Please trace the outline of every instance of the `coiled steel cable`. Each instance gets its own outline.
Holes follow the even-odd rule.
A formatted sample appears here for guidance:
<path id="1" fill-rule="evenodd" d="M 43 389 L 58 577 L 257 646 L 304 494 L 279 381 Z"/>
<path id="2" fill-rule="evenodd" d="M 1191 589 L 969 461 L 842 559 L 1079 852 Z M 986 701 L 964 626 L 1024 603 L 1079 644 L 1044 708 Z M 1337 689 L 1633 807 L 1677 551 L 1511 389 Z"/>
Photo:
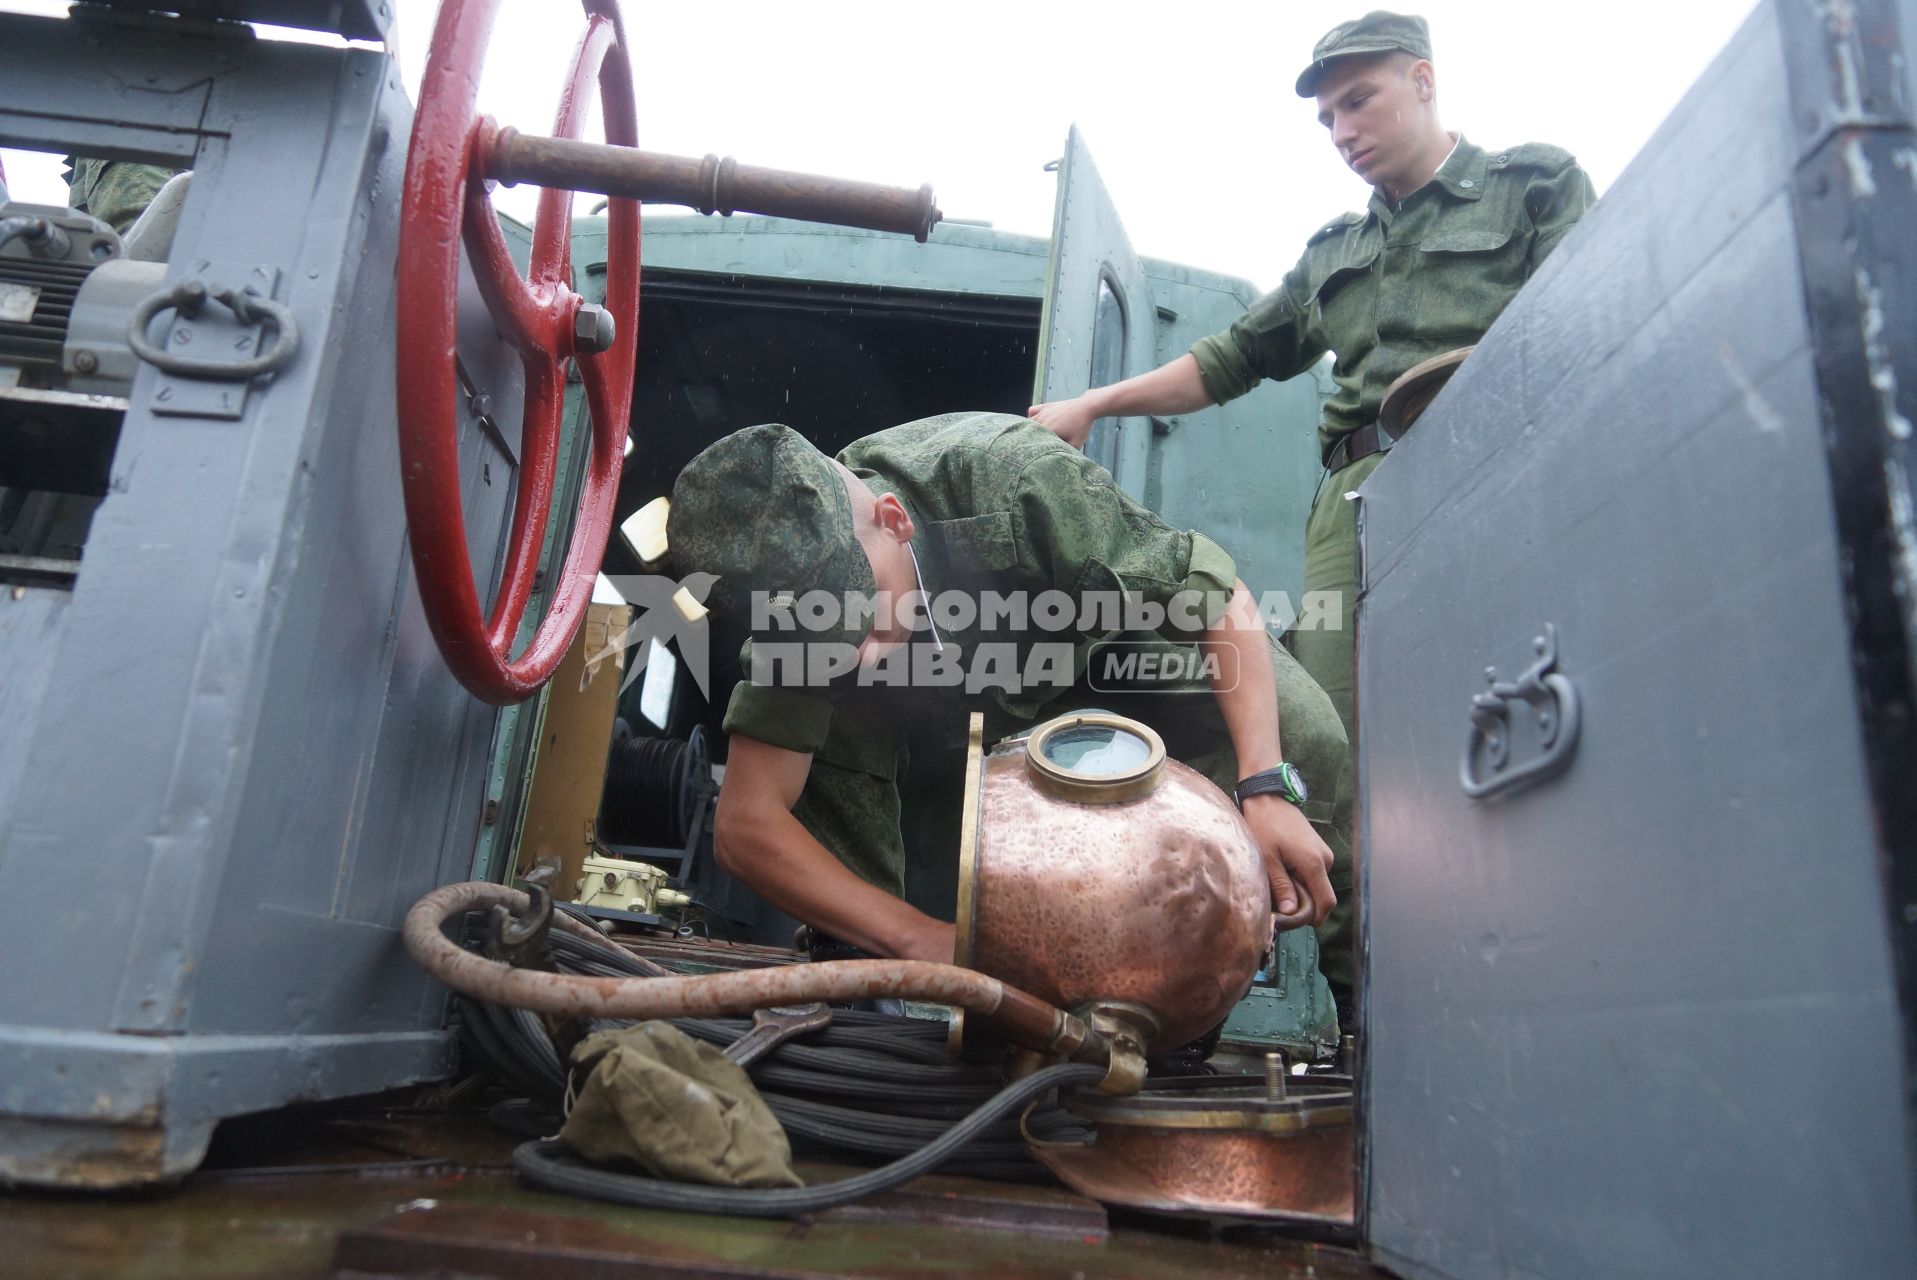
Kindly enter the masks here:
<path id="1" fill-rule="evenodd" d="M 695 820 L 702 789 L 710 783 L 711 758 L 702 727 L 695 727 L 688 739 L 632 737 L 615 742 L 609 754 L 598 827 L 601 838 L 612 844 L 655 844 L 670 847 L 684 846 Z"/>

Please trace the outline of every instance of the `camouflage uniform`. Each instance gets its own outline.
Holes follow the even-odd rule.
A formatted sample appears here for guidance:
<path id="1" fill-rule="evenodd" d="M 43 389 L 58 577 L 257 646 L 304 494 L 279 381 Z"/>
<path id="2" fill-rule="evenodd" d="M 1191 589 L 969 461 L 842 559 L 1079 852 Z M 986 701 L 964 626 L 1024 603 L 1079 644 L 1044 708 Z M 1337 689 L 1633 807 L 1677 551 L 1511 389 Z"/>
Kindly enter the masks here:
<path id="1" fill-rule="evenodd" d="M 1341 439 L 1376 420 L 1385 392 L 1398 377 L 1425 359 L 1476 343 L 1596 198 L 1590 180 L 1567 151 L 1538 143 L 1487 152 L 1459 136 L 1454 150 L 1431 181 L 1394 207 L 1376 190 L 1363 213 L 1348 213 L 1319 228 L 1286 278 L 1225 332 L 1202 339 L 1192 348 L 1207 394 L 1219 404 L 1244 394 L 1264 379 L 1293 378 L 1333 351 L 1335 392 L 1325 403 L 1319 435 L 1328 469 Z M 1294 632 L 1288 640 L 1304 667 L 1331 698 L 1354 744 L 1353 610 L 1357 590 L 1355 513 L 1344 495 L 1357 489 L 1384 457 L 1377 452 L 1325 475 L 1309 515 L 1304 591 L 1341 593 L 1341 628 Z M 1431 54 L 1423 20 L 1378 12 L 1327 33 L 1297 87 L 1301 97 L 1314 94 L 1317 74 L 1335 58 L 1403 49 L 1427 59 Z M 1335 825 L 1340 908 L 1321 930 L 1328 974 L 1342 987 L 1356 977 L 1350 925 L 1356 880 L 1348 850 L 1355 775 L 1348 774 L 1339 790 L 1344 807 Z"/>
<path id="2" fill-rule="evenodd" d="M 155 165 L 74 156 L 69 187 L 68 206 L 99 219 L 124 234 L 150 203 L 161 187 L 179 171 Z"/>
<path id="3" fill-rule="evenodd" d="M 1108 472 L 1025 417 L 971 412 L 920 420 L 855 441 L 838 456 L 876 493 L 896 495 L 915 524 L 912 546 L 928 596 L 1063 592 L 1075 599 L 1121 592 L 1162 606 L 1182 591 L 1211 603 L 1196 616 L 1169 611 L 1159 633 L 1125 637 L 1156 652 L 1182 652 L 1217 619 L 1238 578 L 1231 556 L 1203 534 L 1174 530 L 1117 488 Z M 984 643 L 1015 648 L 1019 672 L 1038 643 L 1069 643 L 1070 676 L 1040 689 L 862 686 L 846 679 L 821 689 L 740 682 L 724 717 L 726 731 L 813 756 L 807 782 L 794 811 L 807 830 L 857 875 L 896 894 L 903 893 L 905 870 L 899 783 L 906 770 L 908 729 L 918 724 L 960 725 L 969 711 L 985 712 L 988 741 L 1075 708 L 1098 706 L 1146 721 L 1160 732 L 1170 753 L 1229 790 L 1241 776 L 1215 696 L 1202 678 L 1113 692 L 1091 690 L 1081 680 L 1098 644 L 1116 638 L 1080 609 L 1068 631 L 1015 630 L 1001 617 L 938 632 L 958 661 Z M 836 475 L 793 489 L 735 471 L 715 480 L 701 457 L 689 465 L 675 488 L 669 538 L 677 571 L 720 571 L 712 600 L 720 610 L 743 614 L 745 589 L 839 591 L 848 574 L 854 589 L 871 591 L 870 568 L 852 540 L 861 564 L 785 582 L 767 580 L 770 551 L 756 543 L 787 522 L 738 516 L 741 508 L 787 511 L 803 505 L 851 528 Z M 1329 828 L 1345 755 L 1345 735 L 1332 705 L 1292 657 L 1274 643 L 1271 647 L 1284 757 L 1300 769 L 1313 793 L 1303 811 L 1322 830 Z M 1314 1034 L 1335 1034 L 1333 1006 L 1316 966 L 1317 941 L 1308 929 L 1281 936 L 1286 963 L 1311 976 Z M 802 564 L 841 554 L 834 548 L 789 558 L 787 575 L 805 574 Z M 806 450 L 811 447 L 784 427 L 760 427 L 743 432 L 784 433 Z M 808 512 L 796 537 L 810 538 L 815 523 Z"/>

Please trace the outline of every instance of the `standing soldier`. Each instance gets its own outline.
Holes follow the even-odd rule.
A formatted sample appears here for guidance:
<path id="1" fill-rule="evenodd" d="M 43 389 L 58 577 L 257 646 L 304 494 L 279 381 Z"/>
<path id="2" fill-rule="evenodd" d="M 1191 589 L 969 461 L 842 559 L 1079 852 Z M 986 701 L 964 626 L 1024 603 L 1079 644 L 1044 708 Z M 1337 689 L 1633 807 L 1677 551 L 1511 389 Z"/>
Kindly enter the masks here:
<path id="1" fill-rule="evenodd" d="M 1265 378 L 1290 379 L 1332 351 L 1335 392 L 1324 405 L 1319 441 L 1326 470 L 1307 522 L 1305 591 L 1340 593 L 1340 628 L 1293 632 L 1292 645 L 1302 664 L 1335 703 L 1354 744 L 1340 795 L 1333 845 L 1349 848 L 1357 747 L 1353 714 L 1353 608 L 1357 586 L 1355 513 L 1346 499 L 1380 463 L 1391 442 L 1377 423 L 1387 388 L 1418 363 L 1475 343 L 1595 199 L 1591 182 L 1567 151 L 1534 142 L 1490 153 L 1440 126 L 1428 28 L 1423 18 L 1376 11 L 1328 31 L 1295 84 L 1298 96 L 1316 99 L 1319 120 L 1346 164 L 1374 187 L 1367 209 L 1334 218 L 1310 237 L 1303 255 L 1278 288 L 1255 303 L 1228 331 L 1200 340 L 1188 354 L 1148 373 L 1067 400 L 1034 406 L 1030 416 L 1079 447 L 1099 417 L 1184 414 L 1243 395 Z M 1346 855 L 1338 859 L 1340 906 L 1322 930 L 1325 970 L 1347 1011 L 1357 973 L 1350 927 L 1353 869 Z"/>

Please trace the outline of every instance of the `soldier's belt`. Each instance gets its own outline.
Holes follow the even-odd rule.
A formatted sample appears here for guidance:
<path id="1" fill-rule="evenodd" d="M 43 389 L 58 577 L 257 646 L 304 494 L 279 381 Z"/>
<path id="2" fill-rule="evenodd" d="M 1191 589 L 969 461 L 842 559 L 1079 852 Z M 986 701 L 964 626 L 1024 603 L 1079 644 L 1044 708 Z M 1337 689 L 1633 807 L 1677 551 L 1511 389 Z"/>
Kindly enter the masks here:
<path id="1" fill-rule="evenodd" d="M 1325 457 L 1326 467 L 1333 473 L 1376 453 L 1389 449 L 1397 438 L 1405 434 L 1475 348 L 1468 346 L 1449 351 L 1420 362 L 1394 380 L 1384 396 L 1377 419 L 1364 425 L 1337 441 Z"/>
<path id="2" fill-rule="evenodd" d="M 1384 433 L 1377 422 L 1372 421 L 1338 439 L 1324 458 L 1328 470 L 1335 473 L 1354 463 L 1391 447 L 1394 439 Z"/>

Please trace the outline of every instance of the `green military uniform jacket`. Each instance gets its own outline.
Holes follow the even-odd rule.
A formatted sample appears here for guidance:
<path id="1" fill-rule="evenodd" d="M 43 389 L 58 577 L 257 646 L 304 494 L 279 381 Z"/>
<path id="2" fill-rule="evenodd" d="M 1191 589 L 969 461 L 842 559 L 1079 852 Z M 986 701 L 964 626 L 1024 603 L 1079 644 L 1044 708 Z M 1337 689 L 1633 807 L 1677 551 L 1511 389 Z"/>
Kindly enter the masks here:
<path id="1" fill-rule="evenodd" d="M 1335 352 L 1335 391 L 1324 407 L 1320 446 L 1327 456 L 1339 437 L 1375 420 L 1387 389 L 1398 377 L 1423 360 L 1476 342 L 1596 198 L 1590 180 L 1567 151 L 1539 143 L 1489 153 L 1462 138 L 1433 179 L 1394 208 L 1375 191 L 1365 212 L 1346 214 L 1319 229 L 1280 286 L 1256 302 L 1228 331 L 1203 339 L 1192 348 L 1208 393 L 1219 404 L 1246 393 L 1263 378 L 1286 379 L 1306 370 L 1327 351 Z"/>
<path id="2" fill-rule="evenodd" d="M 913 422 L 855 441 L 837 456 L 876 492 L 896 495 L 916 526 L 913 546 L 929 597 L 950 591 L 970 595 L 1023 593 L 1032 601 L 1049 590 L 1080 598 L 1122 593 L 1163 606 L 1181 591 L 1212 606 L 1201 615 L 1175 618 L 1168 613 L 1161 633 L 1167 640 L 1191 642 L 1214 621 L 1238 580 L 1232 558 L 1204 534 L 1176 530 L 1121 491 L 1103 468 L 1028 419 L 1002 414 L 958 412 Z M 874 703 L 917 710 L 932 698 L 961 724 L 968 710 L 988 710 L 1000 719 L 1029 723 L 1084 671 L 1092 647 L 1112 632 L 1082 625 L 1110 616 L 1074 609 L 1071 626 L 1049 631 L 1034 621 L 1015 631 L 1008 618 L 977 616 L 972 625 L 938 631 L 961 663 L 987 643 L 1012 647 L 1021 673 L 1035 644 L 1064 642 L 1073 646 L 1071 670 L 1057 687 L 977 690 L 834 686 L 804 689 L 740 682 L 729 704 L 724 728 L 791 750 L 814 753 L 825 747 L 838 715 L 863 713 Z"/>
<path id="3" fill-rule="evenodd" d="M 100 219 L 122 234 L 127 232 L 167 180 L 180 171 L 154 165 L 81 157 L 74 157 L 67 201 L 71 207 Z"/>
<path id="4" fill-rule="evenodd" d="M 1155 636 L 1124 633 L 1125 643 L 1186 650 L 1221 614 L 1238 580 L 1231 556 L 1203 534 L 1174 529 L 1118 489 L 1107 471 L 1026 418 L 963 412 L 912 422 L 853 442 L 838 457 L 876 492 L 896 495 L 913 519 L 913 546 L 928 596 L 1060 592 L 1080 599 L 1124 595 L 1165 607 L 1182 591 L 1195 610 L 1168 609 Z M 1073 658 L 1059 683 L 1017 689 L 891 686 L 798 688 L 752 683 L 750 646 L 724 721 L 725 730 L 812 756 L 811 769 L 792 814 L 853 873 L 897 895 L 905 890 L 901 787 L 910 738 L 961 736 L 969 711 L 985 711 L 988 742 L 1046 717 L 1094 705 L 1150 723 L 1162 736 L 1169 754 L 1228 789 L 1241 775 L 1215 696 L 1202 676 L 1116 693 L 1079 684 L 1094 646 L 1111 636 L 1095 610 L 1077 612 L 1065 630 L 1046 630 L 1033 620 L 1021 632 L 996 619 L 938 629 L 945 646 L 964 666 L 981 645 L 1015 648 L 1019 673 L 1034 645 L 1068 643 Z M 1334 706 L 1289 653 L 1270 646 L 1284 752 L 1315 792 L 1303 811 L 1327 833 L 1345 763 L 1346 736 Z M 1275 1036 L 1296 1051 L 1310 1052 L 1337 1039 L 1336 1008 L 1318 968 L 1318 942 L 1310 929 L 1281 934 L 1274 963 L 1292 984 Z M 921 632 L 910 647 L 923 649 L 930 639 Z"/>

